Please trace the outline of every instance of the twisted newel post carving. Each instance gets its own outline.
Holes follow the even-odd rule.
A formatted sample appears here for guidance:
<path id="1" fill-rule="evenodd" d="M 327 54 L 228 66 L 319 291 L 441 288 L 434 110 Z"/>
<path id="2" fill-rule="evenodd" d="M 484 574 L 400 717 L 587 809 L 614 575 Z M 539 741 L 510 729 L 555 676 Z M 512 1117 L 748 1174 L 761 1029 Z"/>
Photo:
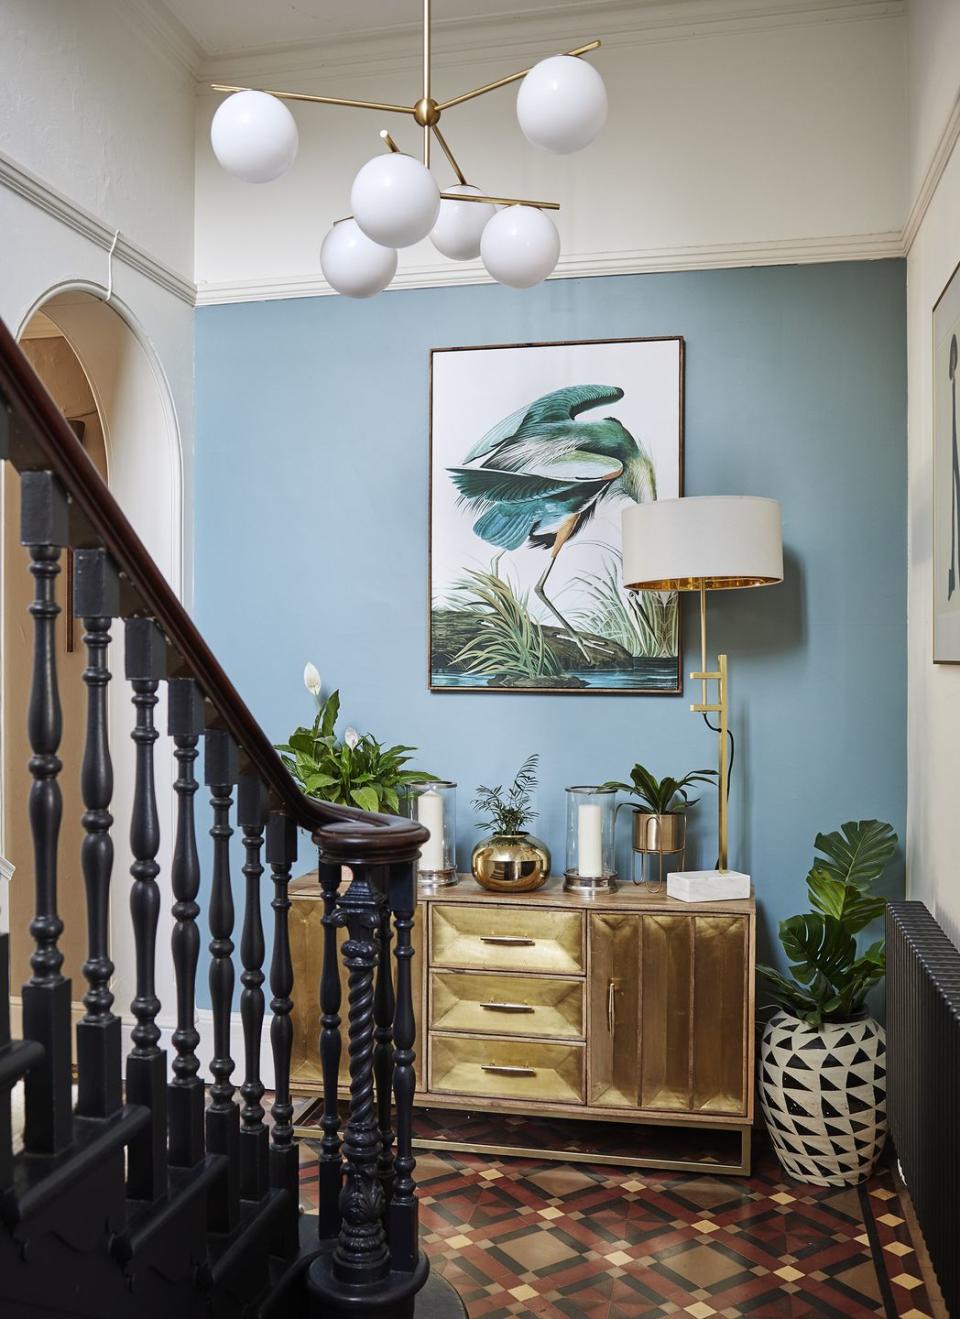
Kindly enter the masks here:
<path id="1" fill-rule="evenodd" d="M 113 791 L 113 771 L 109 743 L 107 697 L 111 675 L 107 667 L 111 622 L 119 613 L 119 579 L 111 561 L 103 549 L 80 549 L 74 556 L 74 611 L 84 620 L 87 666 L 82 676 L 87 689 L 86 737 L 81 772 L 81 788 L 85 810 L 81 821 L 85 832 L 81 853 L 87 907 L 88 955 L 83 970 L 89 986 L 83 1000 L 86 1012 L 76 1031 L 78 1075 L 77 1115 L 104 1118 L 117 1111 L 122 1104 L 121 1022 L 112 1010 L 114 999 L 109 986 L 114 969 L 109 953 L 109 894 L 114 855 L 110 830 L 114 820 L 109 810 Z"/>
<path id="2" fill-rule="evenodd" d="M 53 1153 L 67 1146 L 72 1140 L 70 1019 L 71 985 L 61 974 L 63 956 L 57 944 L 64 927 L 57 907 L 57 854 L 63 802 L 58 780 L 62 765 L 57 753 L 63 728 L 56 667 L 56 620 L 61 610 L 54 595 L 61 550 L 68 542 L 68 509 L 63 489 L 50 472 L 35 471 L 21 474 L 21 543 L 29 549 L 35 596 L 28 609 L 34 622 L 33 671 L 27 715 L 28 733 L 33 753 L 28 766 L 33 780 L 29 797 L 29 817 L 33 843 L 35 874 L 35 915 L 29 930 L 36 946 L 30 958 L 32 974 L 22 991 L 23 1035 L 44 1047 L 43 1061 L 27 1074 L 25 1085 L 25 1148 L 32 1153 Z"/>
<path id="3" fill-rule="evenodd" d="M 196 1051 L 200 1038 L 195 1019 L 195 994 L 201 935 L 197 924 L 200 866 L 197 847 L 194 799 L 199 787 L 194 770 L 200 737 L 204 727 L 203 693 L 192 679 L 178 678 L 168 682 L 168 731 L 173 739 L 178 772 L 174 785 L 177 802 L 177 822 L 171 876 L 173 894 L 171 948 L 176 983 L 177 1023 L 171 1039 L 176 1053 L 172 1063 L 173 1077 L 168 1086 L 169 1134 L 169 1160 L 173 1167 L 194 1167 L 204 1156 L 204 1087 Z"/>
<path id="4" fill-rule="evenodd" d="M 165 641 L 153 619 L 137 618 L 125 621 L 125 671 L 134 693 L 135 725 L 131 735 L 136 747 L 135 783 L 130 835 L 132 853 L 130 903 L 136 962 L 136 992 L 130 1008 L 136 1021 L 132 1031 L 133 1047 L 126 1061 L 126 1102 L 150 1108 L 152 1125 L 129 1145 L 127 1165 L 127 1192 L 131 1199 L 154 1201 L 166 1192 L 166 1053 L 159 1048 L 160 1030 L 155 1021 L 161 1006 L 155 988 L 156 936 L 160 909 L 159 866 L 156 860 L 160 839 L 154 772 L 154 745 L 159 735 L 153 717 L 159 683 L 165 675 Z"/>

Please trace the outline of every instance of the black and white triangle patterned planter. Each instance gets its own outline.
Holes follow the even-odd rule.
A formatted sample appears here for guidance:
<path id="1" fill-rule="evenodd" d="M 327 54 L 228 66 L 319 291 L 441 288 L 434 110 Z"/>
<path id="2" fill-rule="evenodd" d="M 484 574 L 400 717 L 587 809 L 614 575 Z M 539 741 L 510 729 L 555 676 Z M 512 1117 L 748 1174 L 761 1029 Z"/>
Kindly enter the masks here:
<path id="1" fill-rule="evenodd" d="M 780 1010 L 766 1025 L 761 1042 L 759 1078 L 761 1109 L 778 1156 L 787 1174 L 800 1181 L 821 1186 L 855 1185 L 870 1175 L 883 1148 L 887 1133 L 885 1039 L 884 1029 L 869 1016 L 853 1022 L 829 1023 L 818 1029 Z"/>

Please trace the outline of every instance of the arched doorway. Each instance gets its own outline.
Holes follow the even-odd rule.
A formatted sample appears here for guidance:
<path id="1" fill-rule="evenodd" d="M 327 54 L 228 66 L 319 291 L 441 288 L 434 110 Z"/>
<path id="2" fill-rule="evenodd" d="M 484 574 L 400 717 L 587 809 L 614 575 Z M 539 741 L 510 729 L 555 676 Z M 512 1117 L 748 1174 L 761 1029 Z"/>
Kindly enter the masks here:
<path id="1" fill-rule="evenodd" d="M 182 481 L 179 431 L 168 385 L 157 358 L 131 313 L 93 286 L 63 285 L 39 299 L 22 320 L 19 335 L 23 348 L 69 421 L 84 422 L 84 443 L 143 542 L 178 595 L 182 584 Z M 25 810 L 27 742 L 23 726 L 29 675 L 21 658 L 30 655 L 29 619 L 25 610 L 30 577 L 19 541 L 19 481 L 7 472 L 3 500 L 3 624 L 0 651 L 3 738 L 2 852 L 19 867 L 11 885 L 12 989 L 15 997 L 24 975 L 31 942 L 25 931 L 32 911 L 32 854 Z M 58 902 L 66 926 L 61 942 L 77 1005 L 86 987 L 81 972 L 86 940 L 86 913 L 78 846 L 82 838 L 79 772 L 84 726 L 82 624 L 74 626 L 72 652 L 65 608 L 59 627 L 60 686 L 64 709 L 63 772 L 64 813 L 60 847 Z M 116 778 L 113 803 L 115 856 L 111 909 L 116 1010 L 127 1017 L 134 992 L 133 948 L 127 896 L 129 888 L 127 838 L 132 805 L 132 712 L 129 689 L 123 679 L 123 629 L 117 622 L 111 654 L 111 740 Z M 162 838 L 160 887 L 167 888 L 173 832 L 173 799 L 163 786 L 175 777 L 168 740 L 162 737 L 156 746 L 156 775 Z M 170 959 L 158 958 L 157 987 L 164 1009 L 160 1025 L 173 1022 L 175 1005 Z M 168 936 L 170 899 L 163 902 L 159 947 Z M 65 571 L 57 593 L 62 607 L 68 603 Z M 158 729 L 166 727 L 163 706 L 156 711 Z"/>

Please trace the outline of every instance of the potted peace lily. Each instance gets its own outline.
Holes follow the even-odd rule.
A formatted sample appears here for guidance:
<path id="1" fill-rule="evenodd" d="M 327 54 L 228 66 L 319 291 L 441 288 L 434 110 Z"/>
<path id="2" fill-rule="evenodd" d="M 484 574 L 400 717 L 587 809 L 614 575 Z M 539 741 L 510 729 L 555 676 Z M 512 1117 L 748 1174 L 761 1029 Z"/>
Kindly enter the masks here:
<path id="1" fill-rule="evenodd" d="M 758 967 L 780 1009 L 764 1028 L 760 1052 L 760 1103 L 775 1149 L 786 1172 L 797 1180 L 817 1185 L 854 1185 L 869 1176 L 881 1152 L 886 1135 L 885 1030 L 866 1010 L 866 997 L 886 973 L 883 939 L 861 948 L 858 936 L 884 913 L 885 900 L 869 891 L 886 870 L 899 841 L 890 824 L 869 820 L 842 824 L 840 831 L 816 836 L 816 855 L 806 880 L 812 910 L 780 922 L 779 936 L 791 968 L 789 976 L 770 966 Z"/>
<path id="2" fill-rule="evenodd" d="M 602 785 L 600 791 L 619 790 L 636 799 L 637 804 L 626 802 L 633 809 L 633 848 L 635 852 L 668 853 L 681 851 L 685 845 L 686 821 L 685 812 L 700 799 L 689 796 L 689 789 L 696 784 L 713 784 L 717 777 L 717 771 L 705 769 L 692 771 L 681 778 L 666 777 L 658 779 L 642 765 L 636 764 L 630 772 L 630 783 L 610 780 Z"/>
<path id="3" fill-rule="evenodd" d="M 307 663 L 304 672 L 304 684 L 317 703 L 317 713 L 312 725 L 297 727 L 287 743 L 276 746 L 286 767 L 306 794 L 331 802 L 356 806 L 366 811 L 397 814 L 400 804 L 400 791 L 407 783 L 433 781 L 435 776 L 424 771 L 405 769 L 415 748 L 403 745 L 385 747 L 371 735 L 347 726 L 340 740 L 334 731 L 340 712 L 339 690 L 323 698 L 321 676 L 313 663 Z"/>

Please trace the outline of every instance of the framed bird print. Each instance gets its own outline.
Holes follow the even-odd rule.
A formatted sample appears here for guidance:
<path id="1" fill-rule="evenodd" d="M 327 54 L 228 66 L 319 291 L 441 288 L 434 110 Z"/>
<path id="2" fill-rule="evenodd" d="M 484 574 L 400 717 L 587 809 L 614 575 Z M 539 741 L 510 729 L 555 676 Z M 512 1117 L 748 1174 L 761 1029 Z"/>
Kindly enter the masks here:
<path id="1" fill-rule="evenodd" d="M 958 388 L 960 371 L 960 269 L 958 265 L 934 307 L 933 323 L 933 658 L 935 663 L 960 663 L 960 458 Z"/>
<path id="2" fill-rule="evenodd" d="M 622 581 L 620 513 L 630 503 L 682 495 L 684 344 L 678 337 L 433 349 L 431 356 L 431 427 L 429 683 L 431 690 L 563 693 L 674 694 L 681 690 L 678 599 L 674 593 L 625 591 Z"/>

